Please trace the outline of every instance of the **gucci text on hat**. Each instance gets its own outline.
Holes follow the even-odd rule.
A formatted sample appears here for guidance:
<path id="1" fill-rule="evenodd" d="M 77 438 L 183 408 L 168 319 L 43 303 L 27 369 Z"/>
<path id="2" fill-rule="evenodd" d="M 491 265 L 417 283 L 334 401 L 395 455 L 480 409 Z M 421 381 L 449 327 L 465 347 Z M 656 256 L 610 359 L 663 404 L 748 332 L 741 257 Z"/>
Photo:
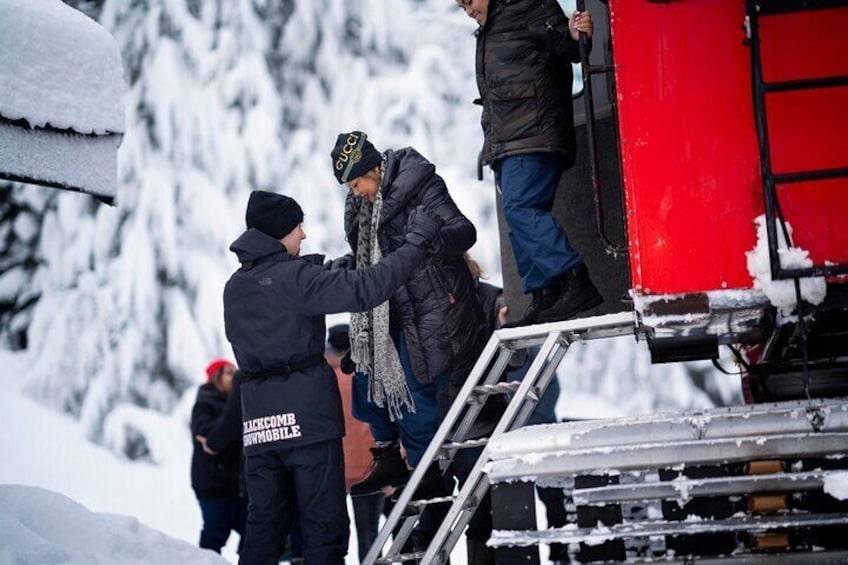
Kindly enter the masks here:
<path id="1" fill-rule="evenodd" d="M 369 171 L 380 164 L 382 156 L 367 139 L 367 135 L 360 131 L 351 131 L 353 132 L 339 134 L 336 144 L 331 153 L 331 157 L 333 161 L 334 173 L 339 183 L 344 184 L 350 180 L 364 175 Z"/>

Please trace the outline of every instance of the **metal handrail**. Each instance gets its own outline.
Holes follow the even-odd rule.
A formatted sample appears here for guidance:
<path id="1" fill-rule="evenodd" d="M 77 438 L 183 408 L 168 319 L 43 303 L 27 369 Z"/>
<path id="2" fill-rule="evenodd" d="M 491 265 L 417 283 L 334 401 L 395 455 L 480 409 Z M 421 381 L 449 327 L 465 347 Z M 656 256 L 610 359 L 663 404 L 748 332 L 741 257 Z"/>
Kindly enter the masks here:
<path id="1" fill-rule="evenodd" d="M 592 182 L 598 232 L 601 242 L 608 253 L 615 254 L 625 253 L 627 249 L 625 245 L 614 245 L 606 234 L 603 203 L 601 192 L 601 184 L 599 172 L 600 166 L 597 148 L 597 136 L 595 131 L 594 102 L 592 82 L 592 75 L 611 73 L 614 68 L 611 64 L 593 67 L 589 63 L 588 39 L 584 32 L 579 32 L 579 46 L 581 69 L 583 76 L 583 89 L 587 131 L 590 169 Z M 585 0 L 577 0 L 577 10 L 581 13 L 585 11 Z"/>

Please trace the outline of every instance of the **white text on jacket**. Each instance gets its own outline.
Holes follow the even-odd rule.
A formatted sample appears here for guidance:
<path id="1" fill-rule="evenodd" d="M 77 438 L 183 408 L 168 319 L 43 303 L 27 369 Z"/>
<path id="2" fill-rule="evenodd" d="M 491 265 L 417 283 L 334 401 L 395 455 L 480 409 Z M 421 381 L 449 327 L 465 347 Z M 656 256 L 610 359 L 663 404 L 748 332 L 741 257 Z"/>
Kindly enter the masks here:
<path id="1" fill-rule="evenodd" d="M 300 437 L 302 434 L 294 413 L 287 413 L 253 419 L 243 422 L 243 442 L 245 447 L 257 444 L 290 439 Z"/>

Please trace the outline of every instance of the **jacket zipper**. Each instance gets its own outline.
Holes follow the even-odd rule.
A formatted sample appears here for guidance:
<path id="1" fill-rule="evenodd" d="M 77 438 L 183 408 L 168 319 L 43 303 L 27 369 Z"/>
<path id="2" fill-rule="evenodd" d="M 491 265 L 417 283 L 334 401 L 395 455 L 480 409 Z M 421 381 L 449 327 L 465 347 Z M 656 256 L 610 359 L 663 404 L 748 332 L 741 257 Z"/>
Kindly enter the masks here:
<path id="1" fill-rule="evenodd" d="M 428 268 L 430 271 L 433 278 L 440 287 L 443 292 L 447 295 L 448 300 L 450 304 L 455 304 L 456 301 L 454 293 L 450 292 L 446 284 L 442 275 L 441 271 L 434 266 L 428 262 Z"/>

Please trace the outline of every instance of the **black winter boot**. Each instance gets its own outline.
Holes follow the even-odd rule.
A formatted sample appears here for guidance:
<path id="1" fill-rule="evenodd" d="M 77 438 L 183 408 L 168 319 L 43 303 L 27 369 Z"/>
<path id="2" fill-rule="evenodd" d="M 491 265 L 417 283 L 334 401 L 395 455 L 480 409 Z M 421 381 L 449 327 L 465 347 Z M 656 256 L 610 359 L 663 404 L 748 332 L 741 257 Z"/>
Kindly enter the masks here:
<path id="1" fill-rule="evenodd" d="M 389 486 L 396 488 L 405 485 L 409 477 L 409 472 L 400 452 L 400 448 L 396 445 L 391 446 L 370 448 L 373 458 L 367 475 L 362 481 L 352 484 L 350 491 L 351 496 L 361 496 L 374 494 Z"/>
<path id="2" fill-rule="evenodd" d="M 427 470 L 415 493 L 414 499 L 418 500 L 429 499 L 440 497 L 445 497 L 450 495 L 445 478 L 442 474 L 438 464 L 434 462 Z"/>
<path id="3" fill-rule="evenodd" d="M 532 295 L 532 301 L 526 310 L 522 319 L 506 324 L 502 327 L 506 328 L 521 327 L 538 323 L 540 314 L 553 306 L 560 296 L 562 285 L 555 286 L 542 288 L 531 291 Z"/>
<path id="4" fill-rule="evenodd" d="M 451 493 L 446 479 L 439 468 L 438 463 L 434 462 L 428 468 L 413 495 L 409 503 L 403 511 L 402 516 L 406 517 L 422 513 L 416 531 L 416 547 L 421 548 L 426 546 L 432 538 L 448 509 L 449 501 L 440 502 L 423 507 L 411 504 L 413 502 L 448 497 Z M 398 501 L 404 489 L 410 487 L 407 485 L 401 489 L 395 490 L 390 499 L 394 504 Z"/>
<path id="5" fill-rule="evenodd" d="M 559 277 L 562 287 L 561 294 L 555 303 L 539 315 L 539 322 L 551 322 L 567 320 L 573 318 L 576 314 L 597 306 L 603 303 L 602 297 L 590 278 L 586 267 L 583 263 L 568 270 Z"/>
<path id="6" fill-rule="evenodd" d="M 437 462 L 433 462 L 425 473 L 414 494 L 412 500 L 425 500 L 434 498 L 445 497 L 450 495 L 445 478 L 442 474 Z M 401 495 L 402 489 L 398 489 L 389 497 L 393 502 L 397 502 Z"/>

